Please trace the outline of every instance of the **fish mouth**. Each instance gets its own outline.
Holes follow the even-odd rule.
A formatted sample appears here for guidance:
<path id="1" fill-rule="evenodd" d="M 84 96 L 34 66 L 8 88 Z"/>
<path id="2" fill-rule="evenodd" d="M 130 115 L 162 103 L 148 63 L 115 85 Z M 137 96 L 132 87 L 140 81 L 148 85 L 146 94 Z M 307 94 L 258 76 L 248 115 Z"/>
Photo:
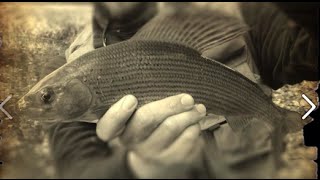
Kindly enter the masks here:
<path id="1" fill-rule="evenodd" d="M 27 100 L 26 96 L 23 96 L 22 98 L 18 100 L 17 104 L 17 108 L 20 116 L 21 117 L 24 119 L 30 121 L 28 120 L 37 121 L 41 123 L 41 124 L 48 125 L 52 124 L 56 122 L 61 121 L 59 119 L 54 116 L 52 116 L 53 118 L 44 117 L 42 116 L 44 111 L 42 109 L 34 107 L 32 107 L 31 102 Z"/>
<path id="2" fill-rule="evenodd" d="M 24 109 L 26 109 L 28 103 L 27 102 L 26 100 L 25 102 L 25 97 L 22 97 L 22 98 L 18 100 L 17 104 L 18 108 L 20 111 Z"/>
<path id="3" fill-rule="evenodd" d="M 44 117 L 43 114 L 43 110 L 36 108 L 28 107 L 24 109 L 21 109 L 19 113 L 19 117 L 24 120 L 30 121 L 37 121 L 43 123 L 52 123 L 57 122 L 60 120 L 54 116 L 51 117 L 53 118 Z"/>
<path id="4" fill-rule="evenodd" d="M 22 98 L 18 100 L 17 104 L 17 108 L 20 115 L 27 116 L 31 115 L 30 114 L 30 113 L 34 115 L 35 114 L 39 114 L 39 116 L 42 112 L 42 110 L 31 106 L 31 105 L 30 101 L 26 100 L 26 98 L 24 95 Z"/>
<path id="5" fill-rule="evenodd" d="M 19 113 L 23 113 L 30 110 L 31 109 L 33 108 L 30 108 L 30 104 L 32 104 L 27 100 L 26 99 L 24 95 L 22 98 L 18 100 L 17 104 L 17 108 Z"/>

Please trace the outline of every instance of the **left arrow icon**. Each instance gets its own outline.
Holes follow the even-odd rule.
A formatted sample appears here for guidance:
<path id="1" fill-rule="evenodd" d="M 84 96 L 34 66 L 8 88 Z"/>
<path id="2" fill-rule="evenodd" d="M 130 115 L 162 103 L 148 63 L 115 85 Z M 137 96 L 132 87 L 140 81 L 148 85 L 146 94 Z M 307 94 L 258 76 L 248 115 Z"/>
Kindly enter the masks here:
<path id="1" fill-rule="evenodd" d="M 5 115 L 6 113 L 6 115 L 9 119 L 13 119 L 13 118 L 3 107 L 5 103 L 9 101 L 12 97 L 12 95 L 9 95 L 4 101 L 0 103 L 0 109 Z"/>

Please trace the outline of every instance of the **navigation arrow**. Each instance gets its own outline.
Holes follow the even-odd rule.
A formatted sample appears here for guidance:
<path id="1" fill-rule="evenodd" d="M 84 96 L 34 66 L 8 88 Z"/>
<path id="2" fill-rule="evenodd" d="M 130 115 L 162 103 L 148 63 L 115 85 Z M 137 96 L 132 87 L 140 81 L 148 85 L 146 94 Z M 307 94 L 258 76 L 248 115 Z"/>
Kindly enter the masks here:
<path id="1" fill-rule="evenodd" d="M 0 109 L 5 115 L 6 113 L 6 115 L 9 119 L 13 119 L 13 117 L 3 108 L 4 104 L 12 98 L 12 95 L 9 95 L 4 101 L 0 103 Z"/>
<path id="2" fill-rule="evenodd" d="M 316 107 L 310 99 L 304 94 L 302 94 L 302 96 L 311 106 L 311 107 L 308 112 L 305 113 L 302 118 L 303 120 L 306 119 L 307 115 L 308 117 L 309 115 L 312 111 L 316 109 Z"/>

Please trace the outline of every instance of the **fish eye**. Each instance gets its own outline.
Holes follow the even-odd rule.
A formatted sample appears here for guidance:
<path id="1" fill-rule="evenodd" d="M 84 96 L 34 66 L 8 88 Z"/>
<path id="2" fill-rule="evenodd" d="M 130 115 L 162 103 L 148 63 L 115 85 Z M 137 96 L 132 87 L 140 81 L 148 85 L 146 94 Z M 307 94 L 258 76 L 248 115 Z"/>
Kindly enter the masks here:
<path id="1" fill-rule="evenodd" d="M 46 88 L 42 90 L 41 93 L 41 100 L 46 104 L 47 104 L 51 103 L 54 99 L 54 91 L 50 88 Z"/>

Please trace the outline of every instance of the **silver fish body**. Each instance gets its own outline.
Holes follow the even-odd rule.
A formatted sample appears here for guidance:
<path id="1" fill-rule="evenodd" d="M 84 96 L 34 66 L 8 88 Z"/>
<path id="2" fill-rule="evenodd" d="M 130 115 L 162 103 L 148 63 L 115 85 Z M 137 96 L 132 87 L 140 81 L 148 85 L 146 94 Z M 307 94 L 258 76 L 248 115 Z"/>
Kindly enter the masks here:
<path id="1" fill-rule="evenodd" d="M 233 115 L 235 116 L 245 114 L 249 115 L 258 114 L 262 117 L 269 116 L 271 111 L 272 117 L 280 113 L 271 101 L 258 86 L 240 74 L 215 61 L 204 58 L 195 50 L 176 44 L 152 41 L 127 41 L 96 50 L 94 53 L 86 54 L 74 62 L 65 66 L 75 67 L 79 71 L 69 75 L 76 77 L 89 87 L 91 91 L 100 103 L 107 107 L 126 94 L 134 94 L 138 99 L 140 105 L 172 95 L 180 93 L 189 93 L 194 96 L 197 102 L 206 104 L 209 112 L 221 115 Z"/>
<path id="2" fill-rule="evenodd" d="M 66 64 L 44 78 L 25 95 L 20 102 L 20 108 L 26 110 L 32 118 L 44 119 L 51 122 L 64 121 L 81 121 L 94 122 L 102 116 L 110 106 L 125 95 L 132 94 L 137 97 L 140 106 L 150 102 L 181 93 L 187 93 L 192 95 L 197 103 L 205 104 L 208 113 L 225 116 L 230 127 L 239 133 L 253 120 L 265 121 L 271 130 L 272 142 L 276 155 L 274 160 L 278 161 L 282 147 L 282 137 L 287 132 L 301 130 L 303 126 L 300 115 L 296 113 L 276 107 L 270 97 L 266 96 L 259 86 L 251 81 L 241 74 L 216 61 L 203 57 L 204 51 L 239 37 L 248 31 L 248 27 L 237 19 L 226 17 L 216 12 L 200 10 L 189 12 L 181 10 L 177 12 L 166 12 L 155 17 L 138 31 L 133 37 L 128 40 L 97 49 L 81 56 L 77 59 Z"/>
<path id="3" fill-rule="evenodd" d="M 76 114 L 72 117 L 78 117 L 80 120 L 89 122 L 100 118 L 107 109 L 118 100 L 125 95 L 132 94 L 136 96 L 140 106 L 150 102 L 181 93 L 190 93 L 195 99 L 196 103 L 201 103 L 205 104 L 209 113 L 226 116 L 235 127 L 242 127 L 253 118 L 259 118 L 267 121 L 273 126 L 280 126 L 286 116 L 286 113 L 274 105 L 269 97 L 265 95 L 258 85 L 254 83 L 239 73 L 216 61 L 202 57 L 200 53 L 193 49 L 177 44 L 158 41 L 134 40 L 130 40 L 102 48 L 90 53 L 85 54 L 75 61 L 69 63 L 57 70 L 62 72 L 66 69 L 73 69 L 65 73 L 61 73 L 68 79 L 76 79 L 86 86 L 89 90 L 92 97 L 91 103 L 87 109 L 87 115 L 80 118 L 82 114 Z M 74 98 L 78 98 L 75 93 Z"/>
<path id="4" fill-rule="evenodd" d="M 100 118 L 105 111 L 114 103 L 123 96 L 127 94 L 134 94 L 138 99 L 140 105 L 172 95 L 180 93 L 189 93 L 195 98 L 196 102 L 205 104 L 209 112 L 218 115 L 222 115 L 227 117 L 231 126 L 236 129 L 244 126 L 253 118 L 260 118 L 266 121 L 273 127 L 283 124 L 282 119 L 292 113 L 276 107 L 257 85 L 239 73 L 216 61 L 205 58 L 201 56 L 206 50 L 229 41 L 242 35 L 248 31 L 248 27 L 237 19 L 226 16 L 218 12 L 207 11 L 202 9 L 191 11 L 184 10 L 163 12 L 156 16 L 140 29 L 133 37 L 128 40 L 101 48 L 88 53 L 71 62 L 66 64 L 43 79 L 27 94 L 20 105 L 25 107 L 28 101 L 30 106 L 38 110 L 37 116 L 53 120 L 84 120 L 89 122 Z M 294 129 L 302 127 L 296 117 L 288 123 Z"/>

